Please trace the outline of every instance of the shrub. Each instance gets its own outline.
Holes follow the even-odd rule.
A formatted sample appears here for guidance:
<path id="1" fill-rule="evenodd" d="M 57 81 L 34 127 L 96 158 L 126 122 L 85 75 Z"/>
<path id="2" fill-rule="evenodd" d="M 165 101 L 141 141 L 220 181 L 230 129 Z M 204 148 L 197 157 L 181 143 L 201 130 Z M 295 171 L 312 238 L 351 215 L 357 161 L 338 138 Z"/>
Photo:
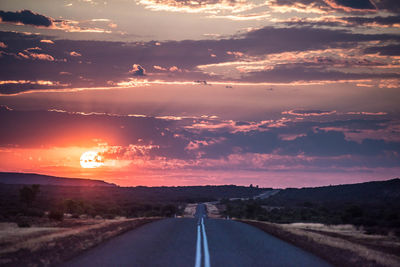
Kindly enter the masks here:
<path id="1" fill-rule="evenodd" d="M 59 210 L 51 210 L 48 216 L 49 218 L 50 219 L 58 221 L 62 221 L 64 217 L 64 215 L 63 211 Z"/>
<path id="2" fill-rule="evenodd" d="M 43 217 L 44 213 L 42 210 L 35 208 L 27 208 L 23 210 L 23 214 L 26 216 L 37 217 Z"/>
<path id="3" fill-rule="evenodd" d="M 23 228 L 27 228 L 31 227 L 31 224 L 30 223 L 27 219 L 23 218 L 25 219 L 20 219 L 17 223 L 18 227 Z"/>
<path id="4" fill-rule="evenodd" d="M 30 206 L 37 196 L 40 191 L 40 185 L 35 184 L 31 186 L 23 186 L 19 191 L 19 193 L 20 201 L 24 203 L 28 206 Z"/>

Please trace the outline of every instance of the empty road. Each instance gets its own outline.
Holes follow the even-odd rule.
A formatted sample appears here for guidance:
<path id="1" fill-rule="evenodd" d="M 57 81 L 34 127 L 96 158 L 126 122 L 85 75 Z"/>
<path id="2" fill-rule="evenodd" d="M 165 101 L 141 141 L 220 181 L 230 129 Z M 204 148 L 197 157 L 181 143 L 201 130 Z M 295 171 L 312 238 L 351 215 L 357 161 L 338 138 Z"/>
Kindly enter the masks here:
<path id="1" fill-rule="evenodd" d="M 198 204 L 196 211 L 195 218 L 166 219 L 147 224 L 137 229 L 130 231 L 84 253 L 68 262 L 64 263 L 63 266 L 94 266 L 98 267 L 103 266 L 172 266 L 176 267 L 181 266 L 196 267 L 243 266 L 331 266 L 321 259 L 292 245 L 278 239 L 260 230 L 249 225 L 234 221 L 219 219 L 207 219 L 205 204 Z"/>

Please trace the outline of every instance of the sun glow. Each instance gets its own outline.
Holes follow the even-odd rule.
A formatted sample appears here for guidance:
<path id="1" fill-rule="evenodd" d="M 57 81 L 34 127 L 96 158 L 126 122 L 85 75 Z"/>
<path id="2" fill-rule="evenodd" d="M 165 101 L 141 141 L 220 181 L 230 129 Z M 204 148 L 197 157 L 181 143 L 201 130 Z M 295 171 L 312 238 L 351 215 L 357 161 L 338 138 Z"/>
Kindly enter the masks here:
<path id="1" fill-rule="evenodd" d="M 87 151 L 82 154 L 80 158 L 80 164 L 82 168 L 97 168 L 103 166 L 104 164 L 102 157 L 96 152 L 94 151 Z"/>

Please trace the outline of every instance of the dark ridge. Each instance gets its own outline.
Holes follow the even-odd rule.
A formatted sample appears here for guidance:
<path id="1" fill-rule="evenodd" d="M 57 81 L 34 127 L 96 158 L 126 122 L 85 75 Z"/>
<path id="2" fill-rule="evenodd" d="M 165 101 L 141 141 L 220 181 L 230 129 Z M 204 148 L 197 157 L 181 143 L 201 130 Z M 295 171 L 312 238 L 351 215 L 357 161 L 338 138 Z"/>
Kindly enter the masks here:
<path id="1" fill-rule="evenodd" d="M 96 180 L 77 178 L 68 178 L 45 175 L 30 173 L 18 173 L 0 172 L 0 183 L 5 184 L 34 184 L 47 185 L 70 186 L 100 186 L 113 187 L 117 185 L 105 182 L 101 180 Z"/>

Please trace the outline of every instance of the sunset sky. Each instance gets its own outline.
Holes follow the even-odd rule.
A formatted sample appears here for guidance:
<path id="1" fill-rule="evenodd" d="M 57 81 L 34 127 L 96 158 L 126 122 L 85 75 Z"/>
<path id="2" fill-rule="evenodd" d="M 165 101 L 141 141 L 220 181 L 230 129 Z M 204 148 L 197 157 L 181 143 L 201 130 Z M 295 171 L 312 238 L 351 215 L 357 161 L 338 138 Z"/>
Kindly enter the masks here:
<path id="1" fill-rule="evenodd" d="M 68 177 L 99 179 L 125 186 L 138 185 L 155 185 L 255 184 L 267 187 L 295 187 L 350 183 L 400 177 L 400 4 L 398 0 L 103 0 L 0 0 L 0 171 L 31 172 Z M 88 151 L 94 151 L 96 166 L 81 165 L 81 155 Z"/>

